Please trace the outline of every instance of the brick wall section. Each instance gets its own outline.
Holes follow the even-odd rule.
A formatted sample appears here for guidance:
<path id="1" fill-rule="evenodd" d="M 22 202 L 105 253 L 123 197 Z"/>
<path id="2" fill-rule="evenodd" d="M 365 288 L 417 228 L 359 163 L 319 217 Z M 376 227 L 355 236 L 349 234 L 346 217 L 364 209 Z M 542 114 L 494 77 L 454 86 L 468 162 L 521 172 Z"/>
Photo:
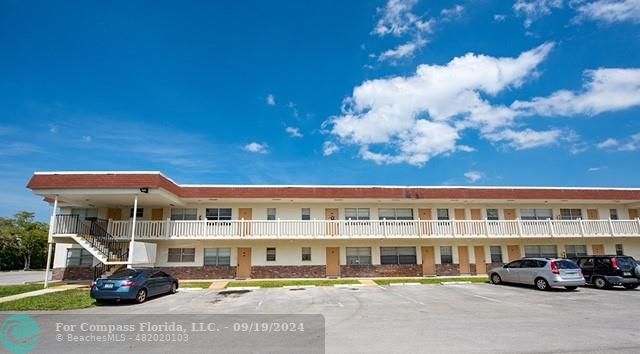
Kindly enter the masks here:
<path id="1" fill-rule="evenodd" d="M 236 277 L 236 266 L 200 266 L 194 267 L 188 266 L 190 267 L 158 267 L 157 269 L 164 271 L 169 274 L 178 279 L 232 279 Z"/>
<path id="2" fill-rule="evenodd" d="M 460 269 L 459 264 L 436 264 L 436 274 L 439 276 L 449 276 L 460 275 Z"/>
<path id="3" fill-rule="evenodd" d="M 341 277 L 409 277 L 422 276 L 422 265 L 409 264 L 407 265 L 340 265 L 341 273 Z"/>
<path id="4" fill-rule="evenodd" d="M 326 277 L 326 266 L 322 265 L 309 265 L 305 266 L 252 266 L 251 271 L 251 278 L 257 279 L 270 278 L 321 278 Z"/>
<path id="5" fill-rule="evenodd" d="M 93 267 L 70 267 L 66 268 L 52 268 L 52 280 L 93 280 L 94 272 Z"/>

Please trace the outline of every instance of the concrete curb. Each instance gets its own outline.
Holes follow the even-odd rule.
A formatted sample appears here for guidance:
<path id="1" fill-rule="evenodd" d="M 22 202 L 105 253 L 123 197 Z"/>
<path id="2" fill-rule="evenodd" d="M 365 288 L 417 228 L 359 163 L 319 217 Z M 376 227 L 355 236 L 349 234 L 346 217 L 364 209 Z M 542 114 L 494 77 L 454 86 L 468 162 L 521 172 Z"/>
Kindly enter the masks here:
<path id="1" fill-rule="evenodd" d="M 229 287 L 222 289 L 223 291 L 226 290 L 254 290 L 262 288 L 259 286 L 253 286 L 237 287 L 233 286 L 235 287 Z"/>
<path id="2" fill-rule="evenodd" d="M 283 288 L 288 289 L 308 288 L 313 288 L 318 287 L 315 285 L 291 285 L 287 286 L 283 286 Z"/>
<path id="3" fill-rule="evenodd" d="M 359 287 L 363 287 L 367 285 L 359 283 L 355 283 L 353 284 L 335 284 L 332 286 L 339 288 L 344 288 Z"/>
<path id="4" fill-rule="evenodd" d="M 451 282 L 442 282 L 439 284 L 444 285 L 462 285 L 471 284 L 474 282 L 466 281 L 455 281 Z"/>

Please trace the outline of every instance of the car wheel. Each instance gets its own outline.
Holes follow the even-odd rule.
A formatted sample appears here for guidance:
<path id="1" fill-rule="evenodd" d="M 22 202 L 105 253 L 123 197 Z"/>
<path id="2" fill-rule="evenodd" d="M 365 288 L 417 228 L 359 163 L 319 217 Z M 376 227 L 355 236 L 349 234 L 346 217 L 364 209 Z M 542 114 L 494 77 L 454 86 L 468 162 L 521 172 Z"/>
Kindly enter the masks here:
<path id="1" fill-rule="evenodd" d="M 566 286 L 565 288 L 570 291 L 573 291 L 577 289 L 577 286 Z"/>
<path id="2" fill-rule="evenodd" d="M 177 285 L 174 281 L 174 283 L 172 283 L 170 292 L 171 294 L 175 294 L 177 291 Z"/>
<path id="3" fill-rule="evenodd" d="M 610 287 L 609 283 L 603 278 L 602 277 L 598 277 L 593 280 L 593 282 L 594 286 L 598 289 L 605 289 Z"/>
<path id="4" fill-rule="evenodd" d="M 548 282 L 543 278 L 537 278 L 535 281 L 535 285 L 538 290 L 548 290 L 549 286 Z"/>
<path id="5" fill-rule="evenodd" d="M 639 285 L 637 284 L 624 284 L 623 286 L 627 289 L 634 289 L 638 288 Z"/>
<path id="6" fill-rule="evenodd" d="M 502 283 L 502 281 L 500 275 L 496 273 L 492 274 L 490 279 L 492 284 L 496 284 L 497 285 Z"/>
<path id="7" fill-rule="evenodd" d="M 146 300 L 147 296 L 147 292 L 146 289 L 141 289 L 137 292 L 135 300 L 137 304 L 138 303 L 142 303 Z"/>

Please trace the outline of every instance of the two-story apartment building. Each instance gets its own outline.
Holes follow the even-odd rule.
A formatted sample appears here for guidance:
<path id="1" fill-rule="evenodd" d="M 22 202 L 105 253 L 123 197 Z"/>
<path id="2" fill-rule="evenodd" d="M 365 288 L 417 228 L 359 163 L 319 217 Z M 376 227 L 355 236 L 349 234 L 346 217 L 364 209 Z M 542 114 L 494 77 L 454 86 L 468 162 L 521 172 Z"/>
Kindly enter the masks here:
<path id="1" fill-rule="evenodd" d="M 640 189 L 626 188 L 488 187 L 368 186 L 185 185 L 177 183 L 158 172 L 40 172 L 34 174 L 27 186 L 52 206 L 50 242 L 54 244 L 53 271 L 54 279 L 89 279 L 109 268 L 127 265 L 160 267 L 180 278 L 192 278 L 363 277 L 483 274 L 490 268 L 524 256 L 565 256 L 589 254 L 625 254 L 640 257 Z"/>

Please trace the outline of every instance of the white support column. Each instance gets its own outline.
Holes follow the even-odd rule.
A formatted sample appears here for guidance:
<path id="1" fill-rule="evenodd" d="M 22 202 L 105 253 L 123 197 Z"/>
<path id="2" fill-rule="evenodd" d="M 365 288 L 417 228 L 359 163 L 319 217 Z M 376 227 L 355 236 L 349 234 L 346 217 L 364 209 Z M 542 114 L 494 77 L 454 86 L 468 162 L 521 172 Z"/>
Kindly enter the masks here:
<path id="1" fill-rule="evenodd" d="M 135 234 L 137 214 L 138 199 L 138 195 L 134 195 L 134 203 L 131 230 L 131 237 L 129 247 L 128 257 L 127 268 L 132 268 L 133 262 L 133 253 L 135 238 Z"/>
<path id="2" fill-rule="evenodd" d="M 56 195 L 54 201 L 52 213 L 50 220 L 48 236 L 48 246 L 47 259 L 45 275 L 44 284 L 44 288 L 48 287 L 49 274 L 50 270 L 51 257 L 53 241 L 53 233 L 56 227 L 56 214 L 58 206 L 58 195 Z"/>

